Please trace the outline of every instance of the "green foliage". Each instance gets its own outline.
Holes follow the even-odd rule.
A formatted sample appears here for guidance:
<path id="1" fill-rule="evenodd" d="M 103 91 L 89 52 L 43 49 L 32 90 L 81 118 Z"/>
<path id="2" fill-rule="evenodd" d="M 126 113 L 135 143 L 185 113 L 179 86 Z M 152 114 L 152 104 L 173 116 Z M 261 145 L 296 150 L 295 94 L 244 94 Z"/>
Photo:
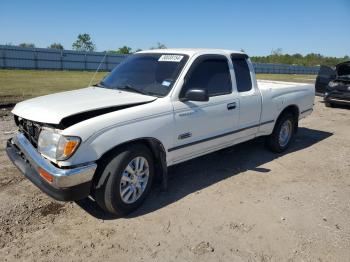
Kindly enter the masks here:
<path id="1" fill-rule="evenodd" d="M 282 54 L 282 48 L 276 48 L 278 49 L 273 49 L 272 48 L 271 55 L 276 56 L 281 56 Z"/>
<path id="2" fill-rule="evenodd" d="M 114 54 L 130 54 L 141 51 L 143 50 L 139 48 L 133 51 L 131 47 L 126 46 L 122 46 L 124 47 L 121 47 L 116 50 L 110 50 L 106 51 L 107 53 Z"/>
<path id="3" fill-rule="evenodd" d="M 85 33 L 83 34 L 79 34 L 76 41 L 72 44 L 72 48 L 75 50 L 80 51 L 95 51 L 96 48 L 95 45 L 92 40 L 89 34 Z"/>
<path id="4" fill-rule="evenodd" d="M 32 43 L 22 43 L 18 45 L 21 47 L 31 48 L 35 48 L 35 45 Z"/>
<path id="5" fill-rule="evenodd" d="M 121 54 L 131 54 L 132 52 L 132 48 L 127 46 L 122 46 L 124 47 L 120 47 L 116 52 L 116 53 Z"/>
<path id="6" fill-rule="evenodd" d="M 167 49 L 166 45 L 159 42 L 157 42 L 157 46 L 155 47 L 150 47 L 150 49 Z"/>
<path id="7" fill-rule="evenodd" d="M 271 54 L 267 56 L 252 56 L 251 58 L 252 62 L 261 63 L 276 63 L 293 65 L 312 66 L 326 65 L 327 66 L 333 66 L 341 62 L 350 60 L 348 55 L 341 58 L 333 57 L 322 56 L 321 54 L 313 53 L 308 54 L 304 56 L 298 53 L 291 55 L 282 53 L 282 48 L 277 48 L 279 49 L 272 50 Z"/>
<path id="8" fill-rule="evenodd" d="M 117 54 L 117 51 L 115 50 L 106 50 L 102 52 L 107 52 L 107 54 Z"/>
<path id="9" fill-rule="evenodd" d="M 64 50 L 64 48 L 62 44 L 58 43 L 54 43 L 49 46 L 48 47 L 48 48 L 53 49 L 57 49 Z"/>

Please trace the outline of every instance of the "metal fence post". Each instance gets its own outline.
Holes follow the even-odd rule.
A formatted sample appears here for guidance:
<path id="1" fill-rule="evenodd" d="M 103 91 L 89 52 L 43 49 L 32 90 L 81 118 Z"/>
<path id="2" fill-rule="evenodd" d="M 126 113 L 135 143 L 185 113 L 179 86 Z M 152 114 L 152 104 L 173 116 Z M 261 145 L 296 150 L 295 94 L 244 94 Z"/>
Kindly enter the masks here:
<path id="1" fill-rule="evenodd" d="M 36 70 L 37 68 L 38 70 L 38 64 L 37 51 L 38 50 L 34 49 L 34 62 L 35 66 L 34 64 Z"/>
<path id="2" fill-rule="evenodd" d="M 106 71 L 110 70 L 109 69 L 108 55 L 108 53 L 106 53 L 106 57 L 105 61 L 106 67 Z M 106 52 L 107 52 L 107 51 L 106 50 Z"/>
<path id="3" fill-rule="evenodd" d="M 60 61 L 60 65 L 62 72 L 63 70 L 63 50 L 61 50 Z"/>
<path id="4" fill-rule="evenodd" d="M 3 68 L 6 68 L 6 54 L 4 48 L 2 51 L 3 66 Z"/>

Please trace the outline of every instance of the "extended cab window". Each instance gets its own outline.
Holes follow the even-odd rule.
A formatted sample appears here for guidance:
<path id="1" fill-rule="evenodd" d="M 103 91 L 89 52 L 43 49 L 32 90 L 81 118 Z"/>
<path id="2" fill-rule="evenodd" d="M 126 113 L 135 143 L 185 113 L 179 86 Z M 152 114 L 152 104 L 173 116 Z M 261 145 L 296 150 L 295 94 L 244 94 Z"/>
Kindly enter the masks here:
<path id="1" fill-rule="evenodd" d="M 232 56 L 232 61 L 236 79 L 237 88 L 238 92 L 244 92 L 248 91 L 252 89 L 252 84 L 250 72 L 248 64 L 245 57 L 236 57 Z"/>
<path id="2" fill-rule="evenodd" d="M 223 57 L 223 58 L 206 59 L 198 63 L 193 65 L 194 67 L 190 72 L 186 80 L 186 83 L 181 93 L 181 98 L 185 94 L 187 90 L 192 89 L 204 89 L 208 91 L 209 96 L 216 96 L 221 95 L 228 94 L 232 92 L 232 87 L 229 69 L 227 59 Z"/>

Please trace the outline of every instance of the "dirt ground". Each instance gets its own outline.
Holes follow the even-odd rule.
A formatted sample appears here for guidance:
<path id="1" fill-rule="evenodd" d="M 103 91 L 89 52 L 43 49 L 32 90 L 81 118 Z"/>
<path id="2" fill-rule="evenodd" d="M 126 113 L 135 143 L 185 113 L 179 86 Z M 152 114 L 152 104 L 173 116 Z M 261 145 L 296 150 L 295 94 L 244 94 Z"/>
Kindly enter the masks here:
<path id="1" fill-rule="evenodd" d="M 178 165 L 170 170 L 169 190 L 165 193 L 156 187 L 140 210 L 125 218 L 117 219 L 104 215 L 92 201 L 85 200 L 78 203 L 66 203 L 53 201 L 23 177 L 8 160 L 4 149 L 6 139 L 10 137 L 15 128 L 9 116 L 0 116 L 0 260 L 5 261 L 198 261 L 350 261 L 350 108 L 328 108 L 317 98 L 313 114 L 301 122 L 295 142 L 285 154 L 277 155 L 266 150 L 262 139 L 258 139 Z"/>

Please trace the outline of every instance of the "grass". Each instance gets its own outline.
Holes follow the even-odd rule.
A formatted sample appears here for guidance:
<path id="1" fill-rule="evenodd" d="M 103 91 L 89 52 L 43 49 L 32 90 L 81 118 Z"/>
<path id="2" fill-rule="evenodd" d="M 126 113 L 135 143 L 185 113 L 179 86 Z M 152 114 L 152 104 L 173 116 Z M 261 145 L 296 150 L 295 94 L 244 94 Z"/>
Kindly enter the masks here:
<path id="1" fill-rule="evenodd" d="M 47 71 L 39 70 L 41 71 L 33 70 L 0 70 L 0 104 L 20 101 L 29 98 L 48 94 L 58 92 L 81 88 L 88 86 L 95 72 L 83 71 Z M 105 76 L 107 72 L 98 72 L 93 83 L 96 83 Z"/>
<path id="2" fill-rule="evenodd" d="M 13 103 L 33 97 L 64 91 L 86 87 L 89 83 L 95 72 L 81 71 L 56 71 L 34 70 L 0 70 L 0 104 Z M 298 75 L 276 74 L 257 74 L 258 79 L 298 82 L 314 82 L 315 76 L 313 75 Z M 104 77 L 108 72 L 98 72 L 93 83 L 96 83 Z"/>
<path id="3" fill-rule="evenodd" d="M 257 78 L 263 80 L 271 80 L 282 81 L 293 82 L 310 83 L 314 83 L 316 78 L 316 75 L 311 75 L 291 74 L 257 74 Z"/>

